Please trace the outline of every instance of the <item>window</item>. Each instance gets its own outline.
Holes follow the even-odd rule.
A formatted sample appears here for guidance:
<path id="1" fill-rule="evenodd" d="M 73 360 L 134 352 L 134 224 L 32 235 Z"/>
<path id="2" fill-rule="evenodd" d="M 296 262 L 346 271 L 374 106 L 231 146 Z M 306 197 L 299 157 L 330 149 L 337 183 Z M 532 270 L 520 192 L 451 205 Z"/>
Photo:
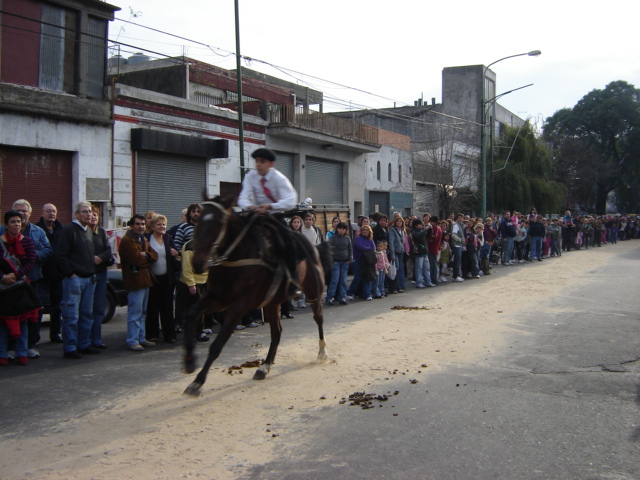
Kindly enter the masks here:
<path id="1" fill-rule="evenodd" d="M 104 95 L 106 46 L 105 42 L 107 25 L 105 21 L 94 17 L 89 17 L 88 22 L 88 29 L 89 35 L 84 37 L 89 45 L 88 52 L 87 96 L 94 98 L 102 99 Z"/>
<path id="2" fill-rule="evenodd" d="M 390 163 L 388 166 L 388 181 L 392 181 L 392 168 Z"/>
<path id="3" fill-rule="evenodd" d="M 376 176 L 377 180 L 381 180 L 381 164 L 379 160 L 377 163 L 377 167 L 376 171 L 377 175 Z"/>
<path id="4" fill-rule="evenodd" d="M 40 88 L 56 91 L 63 91 L 69 93 L 75 93 L 75 74 L 76 30 L 76 13 L 45 3 L 42 6 L 42 24 L 40 48 L 40 60 L 39 83 Z"/>

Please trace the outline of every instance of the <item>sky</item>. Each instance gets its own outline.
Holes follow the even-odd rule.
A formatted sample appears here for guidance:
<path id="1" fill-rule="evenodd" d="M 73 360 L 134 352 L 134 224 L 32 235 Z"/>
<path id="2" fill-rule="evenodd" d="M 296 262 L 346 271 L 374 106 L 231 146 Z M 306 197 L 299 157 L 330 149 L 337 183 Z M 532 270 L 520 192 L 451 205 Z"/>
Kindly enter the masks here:
<path id="1" fill-rule="evenodd" d="M 325 92 L 325 111 L 412 105 L 418 98 L 441 103 L 441 76 L 443 67 L 488 64 L 507 56 L 538 50 L 543 53 L 537 57 L 521 56 L 500 61 L 490 68 L 497 74 L 497 94 L 533 83 L 530 87 L 505 95 L 498 103 L 523 118 L 529 118 L 539 129 L 545 119 L 563 108 L 571 108 L 589 91 L 605 88 L 611 81 L 624 80 L 640 89 L 640 39 L 637 35 L 640 4 L 637 0 L 617 0 L 609 2 L 563 0 L 530 2 L 462 0 L 453 1 L 399 0 L 384 2 L 380 0 L 239 0 L 240 54 L 255 60 L 243 60 L 243 66 Z M 125 58 L 140 50 L 155 58 L 184 55 L 227 69 L 236 69 L 235 10 L 232 0 L 107 0 L 111 4 L 121 8 L 110 28 L 109 38 L 132 46 L 121 46 Z M 120 21 L 125 20 L 185 38 L 180 39 Z"/>

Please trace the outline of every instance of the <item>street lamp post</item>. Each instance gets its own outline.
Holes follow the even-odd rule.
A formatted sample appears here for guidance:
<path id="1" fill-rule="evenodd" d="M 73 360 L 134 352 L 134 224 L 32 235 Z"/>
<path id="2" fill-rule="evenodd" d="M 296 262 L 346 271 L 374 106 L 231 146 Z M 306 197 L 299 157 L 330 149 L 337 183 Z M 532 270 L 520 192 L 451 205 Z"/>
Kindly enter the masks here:
<path id="1" fill-rule="evenodd" d="M 485 84 L 487 70 L 493 65 L 504 60 L 520 56 L 539 56 L 542 52 L 539 50 L 534 50 L 529 52 L 504 57 L 491 63 L 484 68 L 482 77 L 481 118 L 481 144 L 482 166 L 482 218 L 486 218 L 487 208 L 487 161 L 486 132 L 486 127 L 487 117 L 486 106 L 488 102 L 485 102 L 486 91 Z"/>

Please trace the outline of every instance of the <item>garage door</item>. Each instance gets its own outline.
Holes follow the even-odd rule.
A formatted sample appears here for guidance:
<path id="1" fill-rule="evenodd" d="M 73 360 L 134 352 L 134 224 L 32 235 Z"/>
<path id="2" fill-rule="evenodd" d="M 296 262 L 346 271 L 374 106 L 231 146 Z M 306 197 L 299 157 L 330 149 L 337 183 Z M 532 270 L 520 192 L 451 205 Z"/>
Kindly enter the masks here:
<path id="1" fill-rule="evenodd" d="M 294 155 L 289 153 L 276 152 L 276 169 L 285 175 L 289 180 L 294 185 Z"/>
<path id="2" fill-rule="evenodd" d="M 72 222 L 72 177 L 71 168 L 73 152 L 67 152 L 0 146 L 0 200 L 2 213 L 9 210 L 15 200 L 24 198 L 31 203 L 33 211 L 31 219 L 31 223 L 37 223 L 41 216 L 41 207 L 46 203 L 53 203 L 58 208 L 58 219 L 64 224 Z"/>
<path id="3" fill-rule="evenodd" d="M 206 185 L 206 160 L 202 158 L 147 151 L 139 151 L 137 155 L 135 197 L 136 213 L 144 214 L 150 210 L 168 217 L 168 227 L 180 222 L 182 210 L 190 204 L 202 201 L 202 193 Z"/>
<path id="4" fill-rule="evenodd" d="M 307 158 L 306 163 L 306 197 L 310 197 L 314 204 L 343 204 L 343 163 L 317 159 Z"/>

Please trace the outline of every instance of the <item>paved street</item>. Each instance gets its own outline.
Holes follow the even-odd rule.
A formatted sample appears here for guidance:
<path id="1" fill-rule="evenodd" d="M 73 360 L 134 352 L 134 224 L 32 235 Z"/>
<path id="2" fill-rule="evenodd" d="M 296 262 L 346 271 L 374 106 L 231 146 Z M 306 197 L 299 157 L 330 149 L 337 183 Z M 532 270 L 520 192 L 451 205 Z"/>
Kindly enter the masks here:
<path id="1" fill-rule="evenodd" d="M 471 312 L 476 306 L 527 303 L 529 307 L 514 312 L 503 338 L 473 361 L 453 361 L 434 371 L 411 372 L 411 379 L 397 375 L 367 386 L 367 392 L 390 393 L 390 399 L 368 411 L 331 401 L 321 408 L 297 411 L 288 421 L 277 454 L 234 475 L 202 478 L 283 479 L 494 479 L 640 479 L 640 297 L 640 242 L 624 242 L 605 264 L 586 272 L 577 289 L 568 284 L 557 294 L 541 296 L 531 306 L 530 295 L 536 296 L 534 284 L 527 299 L 499 294 L 465 297 L 473 286 L 507 279 L 515 286 L 527 282 L 529 269 L 562 266 L 564 262 L 588 262 L 590 252 L 575 252 L 559 259 L 517 267 L 495 267 L 492 278 L 420 292 L 411 290 L 407 294 L 380 301 L 326 308 L 328 336 L 340 334 L 339 326 L 371 321 L 378 311 L 420 295 L 442 296 L 455 289 Z M 101 355 L 76 361 L 62 359 L 61 347 L 44 342 L 40 349 L 43 356 L 24 368 L 13 366 L 0 370 L 0 436 L 6 449 L 11 441 L 47 436 L 56 444 L 65 436 L 65 424 L 111 408 L 116 400 L 164 383 L 189 382 L 180 372 L 180 347 L 162 345 L 138 355 L 124 349 L 125 310 L 120 308 L 117 315 L 105 328 L 105 341 L 111 347 Z M 250 346 L 267 343 L 268 328 L 260 327 L 235 334 L 220 360 L 223 367 L 244 362 Z M 314 331 L 309 309 L 295 313 L 297 319 L 283 322 L 288 346 Z M 221 390 L 213 376 L 204 394 L 213 407 L 211 394 Z M 287 361 L 281 361 L 279 382 L 287 382 Z M 253 413 L 237 408 L 238 421 Z M 22 452 L 25 463 L 37 452 Z M 223 430 L 215 442 L 225 442 Z M 0 475 L 5 480 L 22 477 Z M 208 344 L 199 344 L 200 355 Z M 170 478 L 150 474 L 147 478 Z M 94 478 L 123 478 L 117 475 Z M 9 454 L 0 447 L 1 457 Z"/>
<path id="2" fill-rule="evenodd" d="M 561 296 L 540 299 L 539 307 L 519 312 L 517 319 L 518 330 L 511 333 L 503 350 L 489 352 L 482 363 L 451 365 L 435 375 L 426 375 L 412 388 L 407 389 L 406 381 L 384 385 L 384 391 L 402 390 L 405 394 L 392 400 L 396 410 L 416 414 L 391 416 L 386 408 L 354 415 L 352 411 L 328 408 L 318 415 L 308 417 L 301 428 L 310 441 L 296 446 L 294 454 L 255 470 L 248 478 L 255 479 L 417 479 L 640 479 L 640 251 L 636 249 L 628 254 L 614 257 L 607 267 L 591 272 L 588 286 Z"/>

